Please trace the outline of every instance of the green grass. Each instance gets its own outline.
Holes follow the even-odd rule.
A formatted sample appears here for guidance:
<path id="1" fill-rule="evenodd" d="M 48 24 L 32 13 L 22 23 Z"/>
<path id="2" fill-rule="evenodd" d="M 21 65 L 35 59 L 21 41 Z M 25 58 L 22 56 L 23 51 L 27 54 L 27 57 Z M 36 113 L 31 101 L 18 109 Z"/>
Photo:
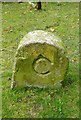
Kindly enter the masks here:
<path id="1" fill-rule="evenodd" d="M 16 3 L 3 3 L 2 6 L 2 21 L 3 19 L 2 26 L 2 39 L 3 37 L 2 44 L 2 69 L 1 73 L 2 85 L 2 117 L 5 118 L 31 118 L 29 117 L 36 118 L 78 118 L 79 116 L 79 80 L 78 69 L 79 65 L 78 61 L 79 53 L 79 49 L 78 45 L 79 39 L 79 3 L 63 3 L 65 2 L 58 4 L 59 3 L 54 3 L 48 2 L 50 3 L 42 3 L 42 10 L 38 11 L 34 9 L 31 9 L 30 5 L 27 3 L 20 3 L 22 4 Z M 61 89 L 45 88 L 25 88 L 12 90 L 10 89 L 12 72 L 13 70 L 14 58 L 16 50 L 20 41 L 23 37 L 26 34 L 30 31 L 37 30 L 37 29 L 41 29 L 43 30 L 52 32 L 61 38 L 65 46 L 69 60 L 69 70 L 64 82 L 63 81 L 63 86 Z"/>

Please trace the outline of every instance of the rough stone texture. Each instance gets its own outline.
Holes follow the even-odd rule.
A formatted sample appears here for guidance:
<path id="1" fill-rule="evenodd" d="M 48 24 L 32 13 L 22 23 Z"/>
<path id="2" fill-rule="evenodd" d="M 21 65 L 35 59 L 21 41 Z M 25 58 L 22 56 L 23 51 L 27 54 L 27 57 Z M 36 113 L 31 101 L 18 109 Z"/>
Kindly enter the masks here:
<path id="1" fill-rule="evenodd" d="M 12 83 L 11 87 L 13 88 L 15 86 L 23 87 L 30 86 L 36 86 L 40 87 L 53 86 L 56 84 L 61 83 L 59 82 L 63 81 L 67 71 L 68 67 L 68 58 L 66 56 L 63 45 L 62 46 L 62 41 L 53 34 L 49 32 L 47 32 L 40 30 L 35 30 L 37 31 L 30 32 L 23 38 L 18 47 L 16 54 L 14 68 L 12 79 Z"/>

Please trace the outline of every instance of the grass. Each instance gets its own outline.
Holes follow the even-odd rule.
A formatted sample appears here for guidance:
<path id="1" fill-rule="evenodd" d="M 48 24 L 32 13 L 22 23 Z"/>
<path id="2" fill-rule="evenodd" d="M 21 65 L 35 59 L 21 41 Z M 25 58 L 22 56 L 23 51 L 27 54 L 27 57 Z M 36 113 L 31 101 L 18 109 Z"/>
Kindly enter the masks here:
<path id="1" fill-rule="evenodd" d="M 27 3 L 3 3 L 2 6 L 2 21 L 3 19 L 2 26 L 2 39 L 3 37 L 2 44 L 2 50 L 1 48 L 2 56 L 2 68 L 1 72 L 2 86 L 2 117 L 5 118 L 78 118 L 79 116 L 79 80 L 78 69 L 79 65 L 78 61 L 79 55 L 79 49 L 78 45 L 79 39 L 79 3 L 64 3 L 66 2 L 61 3 L 57 3 L 45 2 L 47 3 L 42 3 L 42 10 L 38 11 L 30 7 L 31 6 Z M 24 36 L 26 34 L 30 31 L 34 30 L 38 30 L 36 29 L 41 29 L 43 30 L 52 32 L 58 35 L 62 40 L 65 46 L 69 60 L 69 70 L 64 82 L 62 88 L 58 89 L 48 88 L 30 88 L 24 89 L 26 88 L 12 90 L 10 89 L 12 72 L 13 70 L 14 58 L 16 50 L 20 41 Z"/>

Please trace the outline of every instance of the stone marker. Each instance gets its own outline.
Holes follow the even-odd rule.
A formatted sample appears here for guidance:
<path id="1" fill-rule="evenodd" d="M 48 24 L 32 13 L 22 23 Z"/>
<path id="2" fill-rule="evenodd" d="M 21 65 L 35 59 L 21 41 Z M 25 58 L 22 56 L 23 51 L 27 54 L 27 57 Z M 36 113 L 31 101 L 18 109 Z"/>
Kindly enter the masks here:
<path id="1" fill-rule="evenodd" d="M 62 41 L 53 34 L 54 33 L 46 32 L 41 30 L 37 30 L 35 31 L 29 32 L 22 40 L 19 45 L 16 53 L 15 60 L 14 69 L 12 77 L 12 83 L 11 87 L 13 88 L 17 86 L 20 87 L 32 86 L 45 87 L 54 86 L 54 85 L 59 83 L 64 80 L 64 78 L 66 74 L 68 67 L 68 58 L 66 56 L 63 45 L 62 46 Z"/>

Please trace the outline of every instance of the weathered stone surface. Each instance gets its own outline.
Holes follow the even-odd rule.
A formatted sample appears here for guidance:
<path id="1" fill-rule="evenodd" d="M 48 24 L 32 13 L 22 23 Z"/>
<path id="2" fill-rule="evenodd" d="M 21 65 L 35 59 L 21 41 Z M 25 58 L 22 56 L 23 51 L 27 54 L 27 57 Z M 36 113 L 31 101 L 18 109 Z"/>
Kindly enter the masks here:
<path id="1" fill-rule="evenodd" d="M 63 45 L 62 46 L 62 41 L 53 34 L 49 32 L 47 32 L 40 30 L 35 30 L 37 31 L 30 32 L 23 38 L 18 47 L 16 54 L 14 68 L 12 79 L 12 89 L 15 85 L 20 87 L 33 86 L 44 87 L 48 86 L 52 86 L 59 83 L 64 80 L 64 78 L 68 68 L 68 58 L 66 56 Z"/>

